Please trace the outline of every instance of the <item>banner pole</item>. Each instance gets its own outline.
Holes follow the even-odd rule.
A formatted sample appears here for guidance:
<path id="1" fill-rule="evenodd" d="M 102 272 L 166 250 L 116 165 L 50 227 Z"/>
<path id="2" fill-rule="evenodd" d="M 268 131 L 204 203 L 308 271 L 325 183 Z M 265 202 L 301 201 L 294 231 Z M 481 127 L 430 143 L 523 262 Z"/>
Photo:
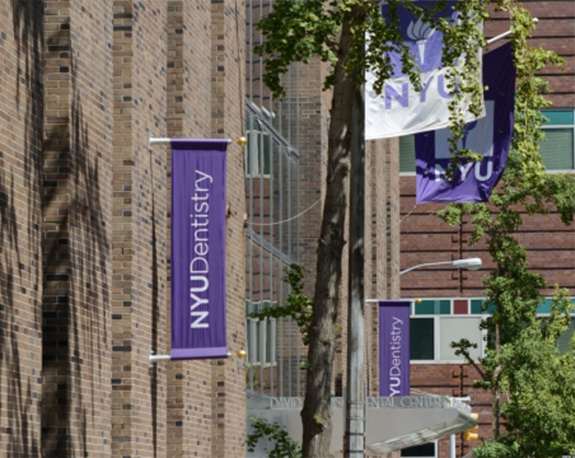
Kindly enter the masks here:
<path id="1" fill-rule="evenodd" d="M 163 137 L 153 137 L 153 133 L 149 132 L 149 136 L 148 145 L 150 151 L 154 145 L 159 144 L 169 144 L 173 138 Z M 235 140 L 233 140 L 228 138 L 227 141 L 229 143 L 236 143 L 242 147 L 247 144 L 247 137 L 242 136 Z"/>
<path id="2" fill-rule="evenodd" d="M 488 45 L 491 44 L 512 34 L 512 32 L 513 31 L 509 30 L 488 40 L 486 42 Z M 539 19 L 537 18 L 533 18 L 533 22 L 536 23 L 540 22 L 539 21 Z"/>
<path id="3" fill-rule="evenodd" d="M 162 361 L 170 361 L 171 359 L 171 355 L 155 355 L 153 350 L 150 349 L 149 354 L 149 367 L 153 367 L 153 364 Z"/>

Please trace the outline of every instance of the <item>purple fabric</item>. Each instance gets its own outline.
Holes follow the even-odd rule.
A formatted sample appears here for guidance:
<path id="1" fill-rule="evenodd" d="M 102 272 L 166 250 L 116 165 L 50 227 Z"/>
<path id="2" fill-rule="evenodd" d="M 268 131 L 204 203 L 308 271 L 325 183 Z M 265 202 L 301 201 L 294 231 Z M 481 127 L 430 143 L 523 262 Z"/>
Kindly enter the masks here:
<path id="1" fill-rule="evenodd" d="M 172 359 L 222 358 L 226 356 L 226 290 L 225 286 L 226 198 L 226 152 L 228 141 L 220 139 L 180 139 L 171 141 L 172 151 L 172 245 L 171 271 L 172 327 Z"/>
<path id="2" fill-rule="evenodd" d="M 379 394 L 383 397 L 410 396 L 410 301 L 379 301 Z"/>
<path id="3" fill-rule="evenodd" d="M 171 353 L 171 359 L 195 359 L 218 358 L 224 358 L 228 356 L 227 347 L 215 348 L 217 347 L 208 347 L 210 348 L 186 349 L 176 349 L 172 348 Z"/>
<path id="4" fill-rule="evenodd" d="M 419 67 L 423 74 L 442 67 L 443 38 L 443 34 L 439 31 L 432 28 L 431 24 L 425 23 L 404 8 L 401 4 L 397 9 L 397 14 L 400 21 L 400 31 L 404 44 L 409 46 L 411 53 L 414 57 L 414 61 Z M 389 54 L 393 67 L 393 73 L 392 77 L 396 78 L 406 75 L 402 70 L 401 54 L 394 52 Z M 456 1 L 447 1 L 445 10 L 435 14 L 435 18 L 450 18 L 454 20 L 457 18 L 457 12 L 453 11 Z M 388 8 L 389 4 L 382 4 L 382 15 L 389 19 Z M 414 3 L 419 7 L 425 7 L 431 4 L 427 1 L 415 1 Z"/>
<path id="5" fill-rule="evenodd" d="M 487 202 L 502 173 L 506 163 L 513 131 L 514 115 L 515 70 L 512 59 L 510 43 L 483 55 L 483 82 L 486 88 L 485 95 L 486 116 L 466 125 L 466 134 L 460 143 L 460 147 L 466 147 L 483 154 L 484 158 L 478 163 L 462 161 L 452 181 L 448 183 L 443 179 L 443 175 L 449 164 L 449 147 L 447 141 L 451 132 L 446 129 L 415 135 L 417 188 L 416 203 L 462 203 Z"/>

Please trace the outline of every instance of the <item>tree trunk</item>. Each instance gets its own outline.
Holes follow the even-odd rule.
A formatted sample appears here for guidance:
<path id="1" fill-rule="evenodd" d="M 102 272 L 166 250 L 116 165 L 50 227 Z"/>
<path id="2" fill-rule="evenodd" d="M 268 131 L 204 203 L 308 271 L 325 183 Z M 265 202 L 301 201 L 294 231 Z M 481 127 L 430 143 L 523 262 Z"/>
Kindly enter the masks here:
<path id="1" fill-rule="evenodd" d="M 341 65 L 350 47 L 351 36 L 349 24 L 344 24 L 340 38 L 338 62 L 335 69 L 335 78 L 329 130 L 327 183 L 320 238 L 318 243 L 316 277 L 312 321 L 309 334 L 309 345 L 307 379 L 305 398 L 302 413 L 303 434 L 302 449 L 304 458 L 328 457 L 332 432 L 331 411 L 331 387 L 333 376 L 337 314 L 342 271 L 341 263 L 343 248 L 345 244 L 344 236 L 345 218 L 349 189 L 350 153 L 352 114 L 355 89 L 358 84 L 356 74 L 347 74 Z"/>

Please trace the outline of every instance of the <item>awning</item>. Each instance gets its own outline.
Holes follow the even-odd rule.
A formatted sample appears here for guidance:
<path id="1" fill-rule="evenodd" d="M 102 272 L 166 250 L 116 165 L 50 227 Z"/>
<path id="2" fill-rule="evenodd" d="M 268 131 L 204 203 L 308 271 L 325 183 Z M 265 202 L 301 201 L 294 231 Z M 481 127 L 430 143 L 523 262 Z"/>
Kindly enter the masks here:
<path id="1" fill-rule="evenodd" d="M 459 433 L 476 425 L 476 421 L 470 415 L 471 409 L 468 404 L 455 398 L 435 395 L 425 396 L 393 397 L 366 397 L 366 452 L 374 454 L 379 454 L 429 442 L 453 434 Z M 300 412 L 303 405 L 303 398 L 283 397 L 248 397 L 248 415 L 267 418 L 271 422 L 276 422 L 284 427 L 292 438 L 301 441 L 302 433 Z M 332 451 L 341 451 L 343 447 L 344 421 L 344 399 L 333 397 L 332 402 L 332 411 L 333 431 L 331 445 Z M 265 448 L 269 449 L 274 446 L 261 440 L 256 451 L 252 456 L 259 456 Z"/>

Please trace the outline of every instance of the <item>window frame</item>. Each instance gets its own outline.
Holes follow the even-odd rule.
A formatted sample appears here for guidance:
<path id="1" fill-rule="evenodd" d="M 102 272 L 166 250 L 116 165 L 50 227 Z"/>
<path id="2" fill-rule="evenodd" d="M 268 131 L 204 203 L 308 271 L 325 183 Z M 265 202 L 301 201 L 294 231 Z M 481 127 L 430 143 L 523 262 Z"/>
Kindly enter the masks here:
<path id="1" fill-rule="evenodd" d="M 270 178 L 272 166 L 273 148 L 274 139 L 271 133 L 266 130 L 259 122 L 260 131 L 256 128 L 247 131 L 246 134 L 248 141 L 245 147 L 245 178 Z"/>
<path id="2" fill-rule="evenodd" d="M 410 359 L 410 364 L 461 364 L 464 359 L 441 359 L 441 326 L 440 321 L 442 318 L 457 319 L 468 319 L 480 320 L 485 318 L 487 316 L 476 314 L 419 314 L 410 316 L 410 320 L 417 319 L 433 319 L 434 340 L 433 345 L 433 351 L 434 359 Z M 477 342 L 479 347 L 480 357 L 484 357 L 487 346 L 487 330 L 481 330 L 481 341 Z"/>
<path id="3" fill-rule="evenodd" d="M 247 356 L 247 363 L 251 366 L 256 366 L 271 367 L 277 365 L 277 352 L 276 348 L 277 342 L 277 320 L 274 318 L 261 319 L 248 317 L 246 326 Z"/>
<path id="4" fill-rule="evenodd" d="M 278 341 L 277 334 L 277 319 L 273 318 L 260 319 L 247 316 L 246 319 L 246 345 L 247 355 L 246 362 L 251 366 L 272 367 L 277 366 L 277 345 Z M 261 310 L 261 303 L 266 308 L 277 306 L 277 302 L 273 301 L 265 300 L 259 301 L 249 302 L 249 309 L 251 309 L 251 313 Z"/>
<path id="5" fill-rule="evenodd" d="M 575 171 L 575 121 L 574 124 L 543 124 L 541 130 L 545 133 L 546 131 L 559 130 L 571 130 L 573 142 L 572 143 L 571 160 L 574 168 L 566 169 L 550 169 L 546 169 L 548 173 L 569 173 Z M 568 110 L 556 110 L 559 111 L 570 111 Z"/>
<path id="6" fill-rule="evenodd" d="M 571 159 L 574 168 L 566 169 L 547 169 L 547 173 L 571 173 L 575 172 L 575 109 L 575 108 L 561 109 L 543 110 L 542 114 L 549 118 L 547 115 L 554 113 L 564 113 L 566 114 L 571 113 L 573 121 L 573 124 L 556 124 L 551 121 L 545 123 L 541 126 L 541 130 L 545 133 L 545 131 L 556 130 L 571 130 L 573 135 L 573 139 Z M 410 171 L 400 171 L 400 177 L 416 176 L 416 170 Z M 402 150 L 400 146 L 401 144 L 401 139 L 398 146 L 399 152 L 399 161 L 401 165 L 401 158 Z M 414 166 L 415 168 L 415 161 Z"/>
<path id="7" fill-rule="evenodd" d="M 494 307 L 493 303 L 488 306 L 487 310 L 477 311 L 477 302 L 484 304 L 487 298 L 479 296 L 465 297 L 450 296 L 448 297 L 442 297 L 404 298 L 402 299 L 411 301 L 411 307 L 410 320 L 417 319 L 433 319 L 433 331 L 434 335 L 433 350 L 433 359 L 410 359 L 410 364 L 460 364 L 464 359 L 450 360 L 440 358 L 441 354 L 441 336 L 442 329 L 440 320 L 443 318 L 454 319 L 474 318 L 479 321 L 490 317 L 492 313 L 488 312 Z M 550 305 L 551 297 L 544 296 L 542 301 L 538 308 L 537 317 L 545 317 L 550 315 Z M 488 346 L 488 329 L 481 329 L 481 341 L 477 342 L 479 346 L 480 357 L 484 357 Z M 457 301 L 467 301 L 466 312 L 456 312 Z M 426 306 L 423 302 L 433 302 L 433 311 Z M 572 320 L 575 322 L 575 308 L 570 315 Z M 575 306 L 575 296 L 570 296 L 571 303 Z M 448 307 L 444 303 L 442 302 L 448 302 Z"/>

